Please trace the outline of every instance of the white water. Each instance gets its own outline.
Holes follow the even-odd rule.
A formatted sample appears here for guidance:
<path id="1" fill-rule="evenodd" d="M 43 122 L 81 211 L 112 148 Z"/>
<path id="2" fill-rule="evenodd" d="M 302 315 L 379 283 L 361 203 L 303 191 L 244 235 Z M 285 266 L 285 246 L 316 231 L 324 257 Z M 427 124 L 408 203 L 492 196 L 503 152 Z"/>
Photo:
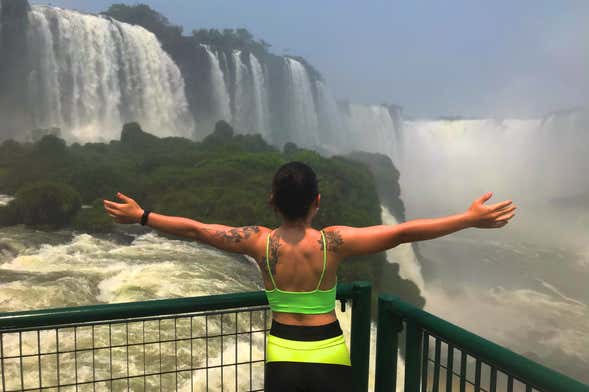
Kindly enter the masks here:
<path id="1" fill-rule="evenodd" d="M 233 111 L 234 125 L 237 129 L 237 133 L 246 133 L 244 134 L 258 133 L 266 137 L 268 141 L 272 141 L 271 135 L 268 128 L 268 106 L 264 72 L 262 67 L 257 58 L 250 53 L 248 57 L 249 62 L 245 64 L 242 60 L 243 55 L 241 51 L 232 51 L 232 61 L 234 66 Z"/>
<path id="2" fill-rule="evenodd" d="M 399 264 L 399 273 L 402 278 L 410 280 L 417 285 L 422 294 L 425 289 L 425 283 L 421 271 L 421 267 L 411 244 L 401 244 L 394 248 L 387 251 L 387 259 L 389 262 Z M 388 225 L 395 225 L 400 224 L 387 208 L 381 205 L 381 219 L 383 224 Z"/>
<path id="3" fill-rule="evenodd" d="M 11 201 L 15 198 L 13 197 L 8 195 L 2 194 L 0 194 L 0 207 L 5 206 Z"/>
<path id="4" fill-rule="evenodd" d="M 63 129 L 66 136 L 73 140 L 94 141 L 118 139 L 123 122 L 140 121 L 145 129 L 159 136 L 191 136 L 192 126 L 184 93 L 184 83 L 178 67 L 164 51 L 154 35 L 141 27 L 121 23 L 105 17 L 84 14 L 52 7 L 34 6 L 29 14 L 30 26 L 28 33 L 28 41 L 33 68 L 29 81 L 30 96 L 37 102 L 30 107 L 36 126 L 44 128 L 56 126 Z"/>
<path id="5" fill-rule="evenodd" d="M 264 69 L 256 57 L 251 52 L 249 56 L 251 71 L 254 108 L 254 121 L 255 129 L 266 139 L 271 142 L 272 140 L 269 125 L 269 112 L 268 103 L 267 84 Z"/>
<path id="6" fill-rule="evenodd" d="M 259 133 L 268 141 L 273 141 L 269 126 L 270 117 L 268 103 L 267 83 L 264 68 L 257 58 L 251 52 L 247 56 L 248 61 L 244 62 L 242 58 L 244 54 L 239 49 L 231 52 L 230 61 L 231 67 L 227 62 L 227 58 L 224 52 L 219 54 L 206 45 L 202 45 L 206 52 L 210 61 L 211 89 L 213 108 L 209 116 L 211 121 L 203 125 L 205 129 L 211 128 L 215 122 L 222 119 L 231 123 L 236 133 L 243 134 Z M 222 59 L 227 66 L 223 67 L 220 63 Z M 230 83 L 228 88 L 226 81 Z"/>
<path id="7" fill-rule="evenodd" d="M 213 119 L 213 121 L 224 120 L 230 122 L 232 121 L 230 102 L 230 98 L 225 81 L 224 75 L 217 55 L 206 45 L 201 45 L 205 50 L 210 61 L 211 87 L 210 93 L 212 96 L 214 104 L 214 110 L 210 115 Z"/>
<path id="8" fill-rule="evenodd" d="M 407 209 L 410 215 L 437 215 L 466 209 L 477 196 L 492 190 L 496 195 L 490 202 L 506 199 L 513 199 L 520 208 L 518 218 L 512 226 L 522 236 L 539 241 L 553 241 L 555 236 L 560 240 L 573 244 L 582 243 L 589 233 L 578 218 L 587 212 L 566 210 L 558 200 L 589 193 L 589 181 L 586 175 L 589 169 L 589 111 L 550 117 L 546 119 L 510 120 L 410 121 L 405 123 L 402 147 L 403 155 L 397 160 L 401 174 L 401 184 Z"/>
<path id="9" fill-rule="evenodd" d="M 319 145 L 317 112 L 314 101 L 310 79 L 306 69 L 302 63 L 292 58 L 284 58 L 287 74 L 288 115 L 290 128 L 289 133 L 290 140 L 302 146 L 315 146 Z"/>
<path id="10" fill-rule="evenodd" d="M 347 144 L 350 136 L 349 129 L 345 126 L 343 117 L 339 110 L 337 103 L 325 82 L 318 81 L 315 83 L 317 92 L 317 110 L 320 130 L 319 135 L 321 145 L 327 149 L 335 152 L 338 148 Z"/>
<path id="11" fill-rule="evenodd" d="M 350 142 L 343 146 L 344 151 L 355 148 L 384 153 L 391 157 L 401 172 L 400 182 L 408 219 L 442 216 L 464 211 L 475 198 L 488 191 L 494 191 L 493 203 L 510 198 L 518 205 L 517 217 L 505 228 L 498 231 L 470 230 L 437 240 L 418 243 L 428 261 L 429 278 L 424 279 L 412 252 L 395 256 L 402 248 L 390 250 L 387 257 L 399 263 L 401 276 L 417 284 L 426 300 L 426 310 L 544 364 L 578 378 L 587 377 L 583 369 L 589 368 L 589 321 L 588 262 L 589 214 L 581 203 L 589 192 L 589 111 L 579 111 L 552 115 L 542 119 L 417 120 L 404 122 L 401 127 L 384 107 L 349 105 L 349 113 L 343 110 L 351 130 Z M 394 224 L 387 212 L 383 209 L 382 222 Z"/>
<path id="12" fill-rule="evenodd" d="M 567 200 L 589 192 L 589 181 L 586 174 L 589 170 L 589 113 L 579 111 L 551 116 L 544 119 L 405 121 L 401 142 L 402 153 L 396 160 L 401 173 L 401 185 L 408 219 L 446 215 L 464 211 L 475 198 L 488 191 L 494 191 L 490 204 L 510 198 L 518 205 L 517 217 L 501 230 L 467 230 L 439 240 L 420 242 L 420 249 L 430 262 L 431 278 L 425 284 L 426 310 L 553 368 L 579 378 L 584 377 L 582 369 L 589 367 L 589 309 L 589 292 L 585 289 L 589 272 L 582 260 L 586 260 L 589 213 L 580 205 Z"/>
<path id="13" fill-rule="evenodd" d="M 234 126 L 239 130 L 245 131 L 246 133 L 252 128 L 249 121 L 250 117 L 250 103 L 252 103 L 251 97 L 248 94 L 247 86 L 249 81 L 248 74 L 248 69 L 241 59 L 242 52 L 238 50 L 232 52 L 232 62 L 234 66 L 233 109 Z"/>
<path id="14" fill-rule="evenodd" d="M 390 156 L 395 162 L 397 158 L 399 150 L 399 139 L 398 134 L 399 130 L 395 128 L 395 123 L 387 108 L 381 105 L 370 105 L 348 104 L 349 113 L 342 113 L 347 127 L 349 129 L 350 139 L 347 144 L 355 149 L 363 151 L 376 152 Z"/>
<path id="15" fill-rule="evenodd" d="M 68 231 L 50 233 L 34 231 L 18 227 L 0 228 L 0 311 L 10 311 L 69 306 L 136 301 L 163 298 L 185 297 L 257 290 L 262 289 L 262 282 L 257 265 L 254 261 L 224 253 L 197 243 L 165 239 L 154 233 L 139 235 L 129 245 L 106 239 L 101 239 L 85 234 L 73 234 Z M 227 335 L 221 348 L 219 339 L 210 339 L 208 343 L 209 366 L 221 363 L 221 350 L 224 364 L 235 362 L 235 339 Z M 90 380 L 92 375 L 92 358 L 78 355 L 78 381 Z M 336 310 L 349 348 L 351 314 L 349 304 L 345 313 L 341 312 L 337 303 Z M 248 336 L 242 336 L 237 343 L 237 357 L 239 361 L 250 361 L 250 344 Z M 253 360 L 263 359 L 264 343 L 263 333 L 254 333 L 252 343 Z M 4 335 L 4 355 L 17 355 L 19 348 L 18 335 Z M 143 359 L 141 346 L 139 350 L 129 352 L 131 373 L 141 374 Z M 227 366 L 223 372 L 223 389 L 230 391 L 235 390 L 234 366 Z M 249 366 L 238 366 L 238 390 L 249 389 Z M 196 365 L 204 366 L 205 348 L 201 341 L 195 339 L 193 351 Z M 6 366 L 7 382 L 5 386 L 19 388 L 20 382 L 16 367 Z M 174 347 L 163 345 L 164 370 L 174 367 Z M 92 347 L 88 329 L 79 328 L 77 337 L 78 347 Z M 24 352 L 36 352 L 36 335 L 23 334 Z M 126 363 L 123 357 L 116 357 L 117 351 L 113 350 L 113 366 L 115 373 L 124 375 Z M 26 372 L 25 385 L 35 388 L 38 378 L 36 364 Z M 221 373 L 214 369 L 209 371 L 209 388 L 221 388 Z M 256 364 L 253 369 L 253 388 L 261 388 L 263 364 Z M 181 364 L 188 365 L 190 348 L 180 342 L 177 355 Z M 109 353 L 98 350 L 95 358 L 98 368 L 106 369 L 109 362 Z M 60 334 L 60 349 L 65 350 L 72 345 L 73 337 L 70 330 Z M 44 353 L 55 348 L 49 331 L 41 336 L 41 345 Z M 108 345 L 108 327 L 106 332 L 97 327 L 95 345 Z M 158 351 L 147 344 L 146 362 L 159 364 Z M 130 324 L 129 336 L 132 341 L 142 341 L 140 325 Z M 204 388 L 204 371 L 194 371 L 195 391 Z M 210 315 L 208 327 L 211 335 L 219 332 L 220 319 Z M 114 325 L 113 330 L 113 344 L 125 338 L 125 328 Z M 182 318 L 178 322 L 178 337 L 189 336 L 189 325 Z M 146 334 L 154 339 L 158 338 L 157 323 L 146 323 Z M 185 372 L 179 382 L 179 390 L 190 391 L 190 381 Z M 72 361 L 64 357 L 61 362 L 63 377 L 73 377 L 74 370 L 62 368 Z M 249 327 L 249 317 L 238 317 L 238 331 L 246 331 Z M 193 322 L 194 333 L 204 332 L 203 319 L 195 318 Z M 44 372 L 49 379 L 51 371 L 55 372 L 55 362 L 43 363 Z M 260 314 L 254 314 L 254 329 L 263 328 L 263 322 Z M 174 387 L 176 381 L 164 378 L 164 389 Z M 233 330 L 231 320 L 223 320 L 225 332 Z M 163 323 L 162 330 L 165 338 L 173 327 Z M 148 379 L 147 383 L 159 389 L 159 379 Z M 119 390 L 127 390 L 124 384 Z"/>

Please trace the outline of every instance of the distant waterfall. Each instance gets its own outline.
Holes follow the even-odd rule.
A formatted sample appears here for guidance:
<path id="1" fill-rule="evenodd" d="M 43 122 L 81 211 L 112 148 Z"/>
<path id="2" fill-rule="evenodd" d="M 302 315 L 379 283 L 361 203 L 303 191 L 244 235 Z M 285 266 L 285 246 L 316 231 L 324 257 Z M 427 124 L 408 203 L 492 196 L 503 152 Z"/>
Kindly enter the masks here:
<path id="1" fill-rule="evenodd" d="M 110 140 L 119 137 L 122 124 L 128 121 L 139 121 L 145 129 L 159 136 L 190 136 L 193 131 L 184 90 L 184 82 L 178 67 L 162 49 L 155 35 L 140 27 L 118 22 L 106 17 L 89 15 L 63 9 L 34 5 L 29 15 L 30 26 L 27 37 L 32 70 L 29 77 L 29 94 L 33 103 L 29 109 L 37 127 L 61 127 L 67 136 L 84 141 Z"/>
<path id="2" fill-rule="evenodd" d="M 264 69 L 256 57 L 251 52 L 249 57 L 251 70 L 254 105 L 255 109 L 254 112 L 256 129 L 260 131 L 264 137 L 270 137 L 269 126 L 269 117 L 267 85 Z"/>
<path id="3" fill-rule="evenodd" d="M 543 237 L 547 231 L 539 229 L 547 224 L 562 220 L 561 228 L 556 231 L 550 230 L 551 236 L 568 237 L 580 234 L 568 232 L 575 221 L 581 227 L 580 216 L 572 207 L 576 199 L 581 201 L 581 195 L 589 193 L 589 184 L 586 174 L 589 170 L 589 132 L 589 111 L 580 111 L 533 119 L 511 119 L 433 120 L 405 121 L 402 148 L 405 155 L 398 166 L 403 175 L 401 179 L 404 198 L 409 212 L 436 215 L 463 208 L 475 197 L 489 191 L 494 191 L 495 199 L 514 198 L 525 217 L 509 230 L 522 230 L 528 239 L 532 232 Z M 437 208 L 430 195 L 443 195 L 444 199 L 443 207 Z M 565 213 L 572 213 L 571 218 L 565 218 Z M 557 204 L 566 210 L 556 210 Z"/>
<path id="4" fill-rule="evenodd" d="M 235 49 L 232 53 L 234 89 L 233 90 L 233 107 L 234 125 L 240 133 L 259 133 L 267 136 L 263 118 L 263 114 L 265 110 L 264 106 L 266 102 L 263 98 L 264 78 L 263 71 L 259 63 L 256 61 L 258 67 L 256 75 L 254 74 L 253 63 L 242 61 L 243 52 Z M 250 54 L 248 60 L 255 57 Z"/>
<path id="5" fill-rule="evenodd" d="M 232 120 L 230 102 L 230 98 L 225 81 L 223 72 L 221 68 L 219 60 L 216 54 L 212 52 L 210 48 L 206 45 L 201 46 L 206 50 L 210 63 L 210 84 L 211 88 L 210 92 L 213 102 L 213 109 L 210 115 L 215 121 L 223 119 L 230 122 Z"/>
<path id="6" fill-rule="evenodd" d="M 419 288 L 421 294 L 425 295 L 425 286 L 424 279 L 421 272 L 421 267 L 411 243 L 404 243 L 386 251 L 388 263 L 399 263 L 399 273 L 402 278 L 410 280 Z M 395 225 L 400 224 L 387 208 L 381 205 L 381 218 L 384 225 Z"/>
<path id="7" fill-rule="evenodd" d="M 349 141 L 349 131 L 343 121 L 343 116 L 339 109 L 336 101 L 328 87 L 323 81 L 316 81 L 317 101 L 317 108 L 319 124 L 319 137 L 322 145 L 328 149 L 336 149 L 336 146 L 341 146 Z"/>
<path id="8" fill-rule="evenodd" d="M 291 58 L 285 58 L 285 63 L 287 71 L 287 107 L 288 111 L 287 115 L 289 128 L 289 135 L 291 140 L 304 146 L 310 146 L 319 145 L 319 140 L 317 132 L 318 126 L 318 121 L 310 79 L 305 66 L 300 62 Z"/>
<path id="9" fill-rule="evenodd" d="M 259 133 L 269 142 L 281 147 L 288 140 L 304 147 L 335 153 L 353 149 L 380 152 L 395 157 L 400 121 L 387 106 L 348 104 L 344 111 L 336 101 L 326 83 L 311 72 L 309 66 L 301 60 L 289 57 L 269 56 L 259 57 L 245 50 L 225 49 L 204 45 L 196 49 L 192 68 L 181 62 L 189 88 L 190 110 L 186 99 L 184 79 L 178 67 L 162 49 L 155 35 L 140 27 L 119 22 L 104 16 L 89 15 L 47 6 L 34 6 L 29 13 L 28 41 L 30 68 L 27 91 L 31 104 L 26 113 L 36 128 L 61 127 L 66 137 L 78 141 L 105 141 L 119 138 L 122 123 L 138 120 L 145 130 L 159 136 L 203 137 L 211 132 L 216 121 L 223 120 L 231 123 L 237 133 Z M 195 131 L 193 118 L 198 125 Z"/>
<path id="10" fill-rule="evenodd" d="M 388 108 L 381 105 L 370 105 L 348 104 L 347 109 L 344 114 L 346 125 L 349 130 L 350 138 L 347 143 L 356 149 L 366 151 L 382 153 L 391 157 L 395 163 L 399 161 L 397 159 L 400 150 L 398 125 L 393 118 Z"/>
<path id="11" fill-rule="evenodd" d="M 211 111 L 206 115 L 212 124 L 208 124 L 204 120 L 204 125 L 209 127 L 217 121 L 222 119 L 231 123 L 237 133 L 259 133 L 269 141 L 273 140 L 269 128 L 269 116 L 267 82 L 264 68 L 258 59 L 251 53 L 245 54 L 240 50 L 234 50 L 227 53 L 221 50 L 215 51 L 206 45 L 202 45 L 206 51 L 210 64 L 210 96 L 212 103 Z"/>
<path id="12" fill-rule="evenodd" d="M 234 68 L 234 73 L 233 78 L 234 82 L 233 95 L 233 112 L 234 124 L 238 129 L 246 131 L 246 132 L 250 130 L 249 117 L 249 107 L 248 103 L 251 103 L 251 98 L 248 94 L 247 86 L 248 82 L 247 78 L 248 70 L 241 60 L 241 51 L 237 50 L 232 52 L 232 60 Z"/>

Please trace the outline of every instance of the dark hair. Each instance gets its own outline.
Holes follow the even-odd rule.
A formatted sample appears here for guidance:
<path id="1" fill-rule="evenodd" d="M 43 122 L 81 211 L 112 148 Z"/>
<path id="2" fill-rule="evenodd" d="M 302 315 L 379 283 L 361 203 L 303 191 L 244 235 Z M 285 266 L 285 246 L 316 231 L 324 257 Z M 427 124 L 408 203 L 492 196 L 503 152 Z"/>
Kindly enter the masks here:
<path id="1" fill-rule="evenodd" d="M 294 161 L 285 164 L 280 167 L 274 176 L 272 184 L 272 204 L 287 220 L 294 220 L 305 217 L 312 203 L 318 195 L 318 184 L 315 172 L 307 165 L 301 162 Z"/>

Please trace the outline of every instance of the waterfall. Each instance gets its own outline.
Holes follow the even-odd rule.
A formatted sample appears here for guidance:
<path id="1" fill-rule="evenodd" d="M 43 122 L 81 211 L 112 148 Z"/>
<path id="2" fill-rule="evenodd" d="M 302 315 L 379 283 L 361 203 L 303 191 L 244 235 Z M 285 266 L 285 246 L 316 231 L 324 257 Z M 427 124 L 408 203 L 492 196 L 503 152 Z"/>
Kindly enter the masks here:
<path id="1" fill-rule="evenodd" d="M 210 94 L 212 95 L 213 105 L 213 109 L 210 115 L 214 122 L 219 120 L 232 121 L 230 102 L 230 98 L 225 81 L 224 75 L 220 65 L 219 59 L 215 53 L 206 45 L 201 45 L 205 50 L 208 56 L 210 63 Z"/>
<path id="2" fill-rule="evenodd" d="M 317 109 L 319 124 L 319 137 L 322 145 L 329 150 L 337 150 L 337 146 L 341 146 L 348 142 L 349 134 L 348 129 L 344 126 L 342 114 L 339 110 L 337 103 L 327 85 L 321 81 L 316 81 L 317 101 Z"/>
<path id="3" fill-rule="evenodd" d="M 343 114 L 350 135 L 347 144 L 355 149 L 372 152 L 376 152 L 391 156 L 392 161 L 397 163 L 399 154 L 399 130 L 388 108 L 382 105 L 370 105 L 348 104 L 347 109 Z"/>
<path id="4" fill-rule="evenodd" d="M 287 114 L 289 130 L 289 138 L 296 143 L 306 147 L 319 145 L 319 139 L 317 134 L 318 122 L 314 99 L 311 85 L 310 78 L 304 65 L 300 62 L 292 58 L 284 58 L 287 72 Z"/>
<path id="5" fill-rule="evenodd" d="M 272 140 L 268 127 L 269 127 L 269 120 L 268 97 L 265 73 L 263 68 L 258 59 L 251 53 L 249 57 L 251 70 L 252 80 L 253 97 L 254 101 L 255 129 L 271 142 Z"/>
<path id="6" fill-rule="evenodd" d="M 249 83 L 251 79 L 248 76 L 248 69 L 241 59 L 242 51 L 236 50 L 232 52 L 232 60 L 234 68 L 234 72 L 233 79 L 234 83 L 233 92 L 233 110 L 234 126 L 240 131 L 247 133 L 252 130 L 251 115 L 252 98 L 249 92 Z"/>
<path id="7" fill-rule="evenodd" d="M 390 263 L 399 263 L 399 273 L 402 278 L 410 280 L 418 287 L 423 296 L 425 295 L 424 291 L 425 287 L 424 279 L 421 272 L 421 267 L 411 244 L 400 244 L 396 247 L 386 251 L 387 259 Z M 384 225 L 395 225 L 400 224 L 387 208 L 381 205 L 381 218 Z"/>
<path id="8" fill-rule="evenodd" d="M 28 44 L 30 49 L 29 55 L 32 69 L 28 81 L 32 105 L 30 110 L 36 126 L 45 128 L 55 126 L 61 127 L 67 135 L 76 140 L 86 141 L 108 140 L 118 138 L 122 124 L 128 121 L 139 121 L 144 128 L 160 136 L 191 136 L 192 125 L 184 92 L 184 81 L 177 66 L 163 50 L 155 35 L 140 27 L 118 22 L 106 17 L 82 14 L 78 12 L 43 6 L 33 6 L 29 16 Z"/>

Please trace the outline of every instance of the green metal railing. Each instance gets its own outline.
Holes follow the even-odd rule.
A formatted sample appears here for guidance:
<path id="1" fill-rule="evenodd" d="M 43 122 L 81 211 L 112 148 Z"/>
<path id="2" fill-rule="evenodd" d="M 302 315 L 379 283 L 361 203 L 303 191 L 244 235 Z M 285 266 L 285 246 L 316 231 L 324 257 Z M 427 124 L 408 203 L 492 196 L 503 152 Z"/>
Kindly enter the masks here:
<path id="1" fill-rule="evenodd" d="M 264 291 L 164 300 L 7 313 L 0 314 L 0 392 L 33 391 L 182 391 L 207 390 L 263 391 L 266 336 L 271 320 Z M 396 391 L 397 359 L 400 331 L 405 330 L 405 372 L 404 391 L 487 392 L 589 392 L 589 387 L 521 356 L 388 295 L 379 296 L 377 326 L 375 392 Z M 370 349 L 370 309 L 371 287 L 367 281 L 338 285 L 337 299 L 341 301 L 342 311 L 351 302 L 350 351 L 355 391 L 367 391 Z"/>
<path id="2" fill-rule="evenodd" d="M 270 314 L 265 293 L 261 291 L 211 296 L 43 310 L 0 314 L 0 390 L 4 392 L 25 391 L 84 391 L 209 390 L 262 391 L 263 386 L 266 334 L 270 325 Z M 354 391 L 366 391 L 368 386 L 368 371 L 370 339 L 370 307 L 371 285 L 365 282 L 338 285 L 337 299 L 342 301 L 342 308 L 350 301 L 352 312 L 351 321 L 350 352 L 354 377 Z"/>
<path id="3" fill-rule="evenodd" d="M 408 304 L 393 296 L 384 294 L 379 296 L 378 305 L 375 392 L 390 392 L 396 390 L 397 376 L 397 361 L 399 334 L 405 326 L 405 357 L 404 392 L 430 391 L 437 392 L 441 390 L 448 392 L 456 391 L 493 392 L 501 391 L 581 392 L 589 392 L 588 386 L 534 362 L 526 358 Z"/>

